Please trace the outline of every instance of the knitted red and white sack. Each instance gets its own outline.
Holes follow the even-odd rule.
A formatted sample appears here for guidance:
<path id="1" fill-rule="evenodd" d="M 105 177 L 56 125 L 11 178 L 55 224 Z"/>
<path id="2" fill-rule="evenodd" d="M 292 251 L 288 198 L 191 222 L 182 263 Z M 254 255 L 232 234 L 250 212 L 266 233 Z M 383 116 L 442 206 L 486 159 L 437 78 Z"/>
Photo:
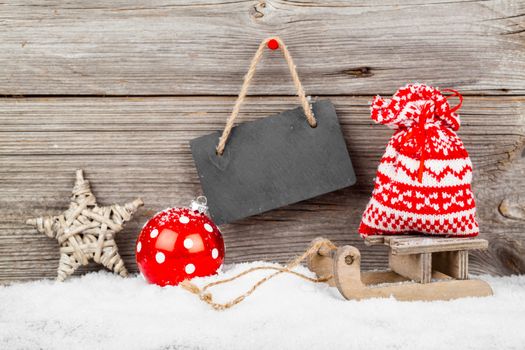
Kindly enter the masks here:
<path id="1" fill-rule="evenodd" d="M 461 140 L 455 132 L 459 129 L 460 123 L 459 116 L 455 113 L 461 105 L 463 97 L 455 90 L 446 90 L 459 98 L 459 104 L 452 109 L 447 99 L 438 89 L 420 84 L 409 84 L 396 92 L 392 99 L 384 99 L 378 96 L 373 100 L 371 107 L 371 118 L 377 123 L 384 124 L 396 130 L 389 143 L 379 165 L 372 197 L 363 215 L 359 230 L 360 235 L 387 235 L 411 233 L 421 233 L 433 235 L 471 237 L 479 234 L 479 229 L 475 216 L 475 203 L 471 188 L 472 172 L 472 164 Z"/>

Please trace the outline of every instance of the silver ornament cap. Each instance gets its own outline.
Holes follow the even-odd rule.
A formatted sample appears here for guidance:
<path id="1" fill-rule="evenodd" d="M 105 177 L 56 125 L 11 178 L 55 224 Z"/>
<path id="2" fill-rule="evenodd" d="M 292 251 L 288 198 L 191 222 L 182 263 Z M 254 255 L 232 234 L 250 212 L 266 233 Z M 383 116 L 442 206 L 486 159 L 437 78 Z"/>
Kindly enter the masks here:
<path id="1" fill-rule="evenodd" d="M 190 205 L 190 209 L 194 211 L 196 211 L 202 214 L 208 215 L 207 197 L 203 196 L 198 196 L 197 198 L 191 201 Z"/>

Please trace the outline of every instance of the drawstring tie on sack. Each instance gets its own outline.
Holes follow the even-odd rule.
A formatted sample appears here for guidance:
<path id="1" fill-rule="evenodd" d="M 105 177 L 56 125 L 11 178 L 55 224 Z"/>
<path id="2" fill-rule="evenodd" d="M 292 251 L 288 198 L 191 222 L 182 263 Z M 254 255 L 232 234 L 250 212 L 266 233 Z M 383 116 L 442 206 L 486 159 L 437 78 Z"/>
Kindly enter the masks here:
<path id="1" fill-rule="evenodd" d="M 425 168 L 424 163 L 428 155 L 426 151 L 426 148 L 428 136 L 427 130 L 425 127 L 427 121 L 434 116 L 436 110 L 432 111 L 432 106 L 430 103 L 426 103 L 423 107 L 420 114 L 419 119 L 417 124 L 413 125 L 401 141 L 402 144 L 406 144 L 411 138 L 415 141 L 416 145 L 419 149 L 420 155 L 420 162 L 418 170 L 418 180 L 421 184 L 423 177 L 424 170 Z M 453 108 L 448 107 L 448 109 L 445 114 L 455 113 L 461 106 L 463 102 L 463 97 L 458 91 L 451 89 L 445 89 L 441 92 L 450 92 L 452 93 L 451 97 L 459 97 L 459 103 Z"/>

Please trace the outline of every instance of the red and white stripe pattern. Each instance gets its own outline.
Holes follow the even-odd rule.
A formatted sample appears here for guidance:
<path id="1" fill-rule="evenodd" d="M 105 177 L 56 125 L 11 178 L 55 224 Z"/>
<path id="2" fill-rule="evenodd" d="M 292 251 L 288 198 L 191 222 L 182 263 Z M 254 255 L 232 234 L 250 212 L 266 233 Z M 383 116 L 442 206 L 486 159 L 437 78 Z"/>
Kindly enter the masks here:
<path id="1" fill-rule="evenodd" d="M 459 116 L 454 113 L 457 108 L 451 109 L 447 99 L 435 88 L 418 84 L 412 84 L 400 89 L 389 101 L 376 96 L 371 108 L 372 119 L 397 130 L 392 137 L 380 162 L 372 197 L 364 213 L 359 230 L 360 235 L 419 233 L 448 236 L 475 236 L 480 232 L 475 216 L 475 203 L 471 188 L 472 172 L 472 164 L 462 142 L 455 132 L 459 127 Z"/>

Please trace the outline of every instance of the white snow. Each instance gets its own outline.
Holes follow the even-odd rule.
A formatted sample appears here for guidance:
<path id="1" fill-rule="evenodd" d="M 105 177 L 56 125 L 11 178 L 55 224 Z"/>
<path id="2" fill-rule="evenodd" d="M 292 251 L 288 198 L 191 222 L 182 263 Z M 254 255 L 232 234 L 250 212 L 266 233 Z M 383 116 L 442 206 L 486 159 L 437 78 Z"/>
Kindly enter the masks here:
<path id="1" fill-rule="evenodd" d="M 281 275 L 266 283 L 244 302 L 229 310 L 220 312 L 213 310 L 194 295 L 178 287 L 160 287 L 149 285 L 139 275 L 125 279 L 107 272 L 97 272 L 70 279 L 63 283 L 46 280 L 0 287 L 0 349 L 236 349 L 503 349 L 525 349 L 525 275 L 499 278 L 483 276 L 493 287 L 496 296 L 485 298 L 471 298 L 446 302 L 399 302 L 393 299 L 379 299 L 356 302 L 343 300 L 336 289 L 323 284 L 315 284 L 290 275 Z M 226 301 L 242 293 L 257 279 L 270 272 L 259 271 L 239 281 L 211 289 L 217 301 Z M 216 277 L 194 280 L 198 284 L 227 277 L 261 263 L 231 265 L 229 270 Z M 303 273 L 307 268 L 298 268 Z"/>

